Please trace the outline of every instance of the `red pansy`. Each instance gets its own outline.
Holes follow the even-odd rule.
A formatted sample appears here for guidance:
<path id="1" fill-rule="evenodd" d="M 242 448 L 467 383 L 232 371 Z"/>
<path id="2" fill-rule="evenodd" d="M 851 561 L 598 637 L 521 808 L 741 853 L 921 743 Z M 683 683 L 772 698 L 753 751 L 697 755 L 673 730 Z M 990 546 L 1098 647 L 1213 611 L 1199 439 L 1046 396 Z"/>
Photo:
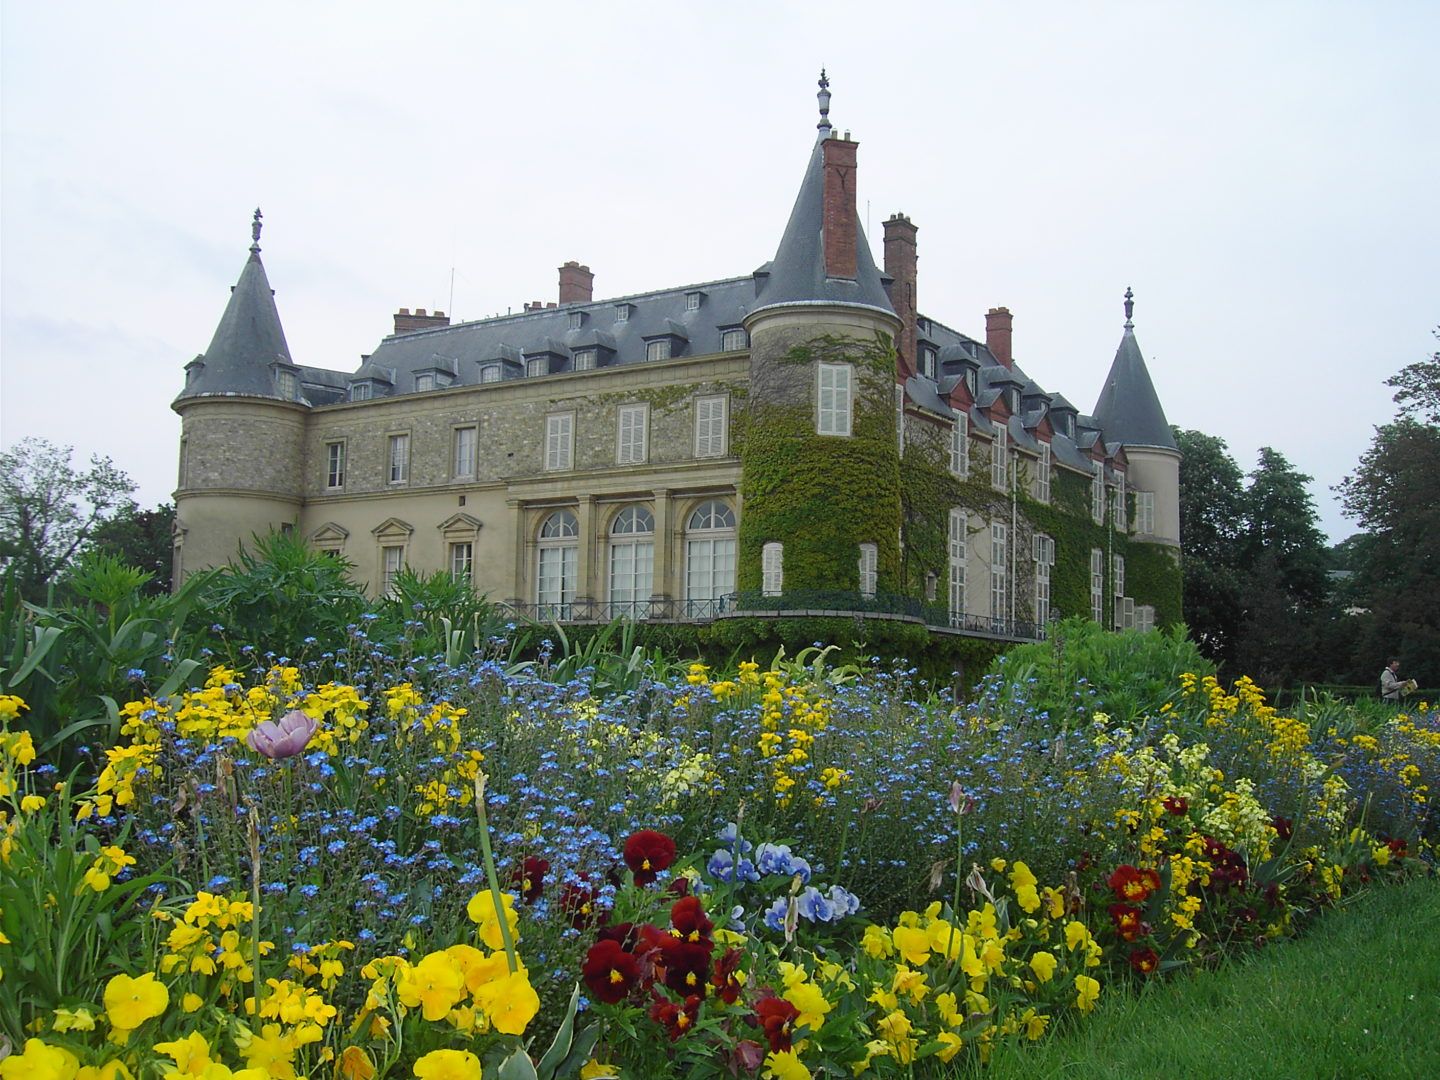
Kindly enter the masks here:
<path id="1" fill-rule="evenodd" d="M 673 839 L 662 833 L 652 830 L 639 830 L 626 839 L 623 851 L 624 861 L 632 872 L 636 885 L 652 884 L 660 871 L 667 869 L 673 863 L 676 853 L 676 846 Z"/>
<path id="2" fill-rule="evenodd" d="M 1126 941 L 1132 941 L 1145 933 L 1145 925 L 1142 919 L 1142 910 L 1124 904 L 1116 903 L 1109 906 L 1108 911 L 1119 935 Z"/>
<path id="3" fill-rule="evenodd" d="M 1149 975 L 1157 969 L 1160 961 L 1158 954 L 1149 947 L 1133 951 L 1128 958 L 1129 965 L 1137 972 L 1144 975 Z"/>
<path id="4" fill-rule="evenodd" d="M 640 980 L 640 966 L 635 956 L 628 952 L 614 940 L 601 940 L 591 947 L 582 966 L 582 977 L 592 998 L 612 1005 L 625 999 Z"/>
<path id="5" fill-rule="evenodd" d="M 676 935 L 688 941 L 695 942 L 709 939 L 714 924 L 706 915 L 702 903 L 698 897 L 686 896 L 673 905 L 671 911 L 671 921 Z"/>
<path id="6" fill-rule="evenodd" d="M 676 1041 L 692 1027 L 698 1015 L 701 999 L 698 995 L 692 994 L 685 998 L 682 1005 L 663 999 L 657 999 L 649 1011 L 649 1017 L 664 1026 L 671 1041 Z"/>
<path id="7" fill-rule="evenodd" d="M 1165 810 L 1172 815 L 1181 816 L 1188 812 L 1188 798 L 1181 796 L 1169 796 L 1162 801 L 1162 805 Z"/>
<path id="8" fill-rule="evenodd" d="M 544 879 L 550 867 L 549 862 L 542 858 L 532 856 L 526 858 L 521 866 L 513 868 L 510 874 L 510 883 L 518 888 L 525 903 L 532 904 L 543 895 Z"/>
<path id="9" fill-rule="evenodd" d="M 760 999 L 755 1006 L 755 1012 L 772 1052 L 790 1051 L 792 1044 L 791 1035 L 799 1014 L 798 1009 L 788 1001 L 782 998 L 771 996 Z"/>

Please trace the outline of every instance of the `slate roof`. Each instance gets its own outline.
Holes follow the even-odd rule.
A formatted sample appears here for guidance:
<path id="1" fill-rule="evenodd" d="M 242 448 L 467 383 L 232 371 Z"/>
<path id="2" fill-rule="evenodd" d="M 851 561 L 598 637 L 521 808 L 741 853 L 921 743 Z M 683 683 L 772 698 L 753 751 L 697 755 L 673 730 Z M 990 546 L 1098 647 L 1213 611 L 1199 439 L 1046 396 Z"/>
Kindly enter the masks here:
<path id="1" fill-rule="evenodd" d="M 1178 449 L 1128 319 L 1118 349 L 1093 412 L 1094 421 L 1103 430 L 1107 442 L 1133 446 Z"/>
<path id="2" fill-rule="evenodd" d="M 176 400 L 210 396 L 247 396 L 284 400 L 277 387 L 273 363 L 294 367 L 270 286 L 256 245 L 252 246 L 249 257 L 232 292 L 209 347 L 188 367 L 190 378 Z"/>

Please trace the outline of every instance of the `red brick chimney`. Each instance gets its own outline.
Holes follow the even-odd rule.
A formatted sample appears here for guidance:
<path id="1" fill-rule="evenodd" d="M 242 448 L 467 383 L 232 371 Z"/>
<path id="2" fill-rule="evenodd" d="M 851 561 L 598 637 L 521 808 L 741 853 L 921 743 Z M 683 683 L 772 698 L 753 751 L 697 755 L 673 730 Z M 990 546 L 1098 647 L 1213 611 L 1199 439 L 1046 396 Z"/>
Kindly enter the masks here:
<path id="1" fill-rule="evenodd" d="M 1008 369 L 1013 367 L 1012 346 L 1012 314 L 1007 307 L 991 308 L 986 315 L 986 345 L 997 360 Z"/>
<path id="2" fill-rule="evenodd" d="M 893 279 L 890 289 L 891 304 L 903 325 L 897 345 L 898 359 L 896 380 L 903 381 L 917 372 L 917 320 L 918 312 L 916 294 L 917 261 L 916 226 L 904 214 L 896 213 L 884 222 L 884 265 L 886 274 Z"/>
<path id="3" fill-rule="evenodd" d="M 418 308 L 412 313 L 408 308 L 400 308 L 394 315 L 394 327 L 393 334 L 400 335 L 450 325 L 450 319 L 441 311 L 427 313 L 426 309 Z"/>
<path id="4" fill-rule="evenodd" d="M 826 277 L 857 278 L 856 162 L 858 143 L 850 141 L 847 134 L 845 138 L 830 137 L 823 142 L 823 207 L 822 230 Z"/>
<path id="5" fill-rule="evenodd" d="M 592 298 L 594 276 L 589 267 L 572 260 L 563 264 L 559 269 L 559 288 L 558 303 L 562 305 L 591 302 Z"/>

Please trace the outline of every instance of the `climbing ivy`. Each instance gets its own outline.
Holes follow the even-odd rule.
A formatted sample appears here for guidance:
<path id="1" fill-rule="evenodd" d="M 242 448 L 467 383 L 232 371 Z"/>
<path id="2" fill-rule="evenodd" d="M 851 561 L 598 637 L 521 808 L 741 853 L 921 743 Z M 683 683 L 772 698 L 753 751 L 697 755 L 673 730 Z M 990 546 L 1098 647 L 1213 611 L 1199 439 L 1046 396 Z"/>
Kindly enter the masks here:
<path id="1" fill-rule="evenodd" d="M 877 333 L 872 341 L 826 334 L 792 346 L 773 361 L 785 396 L 754 393 L 748 401 L 741 448 L 743 513 L 740 522 L 737 584 L 741 593 L 762 589 L 761 554 L 765 542 L 780 541 L 784 546 L 784 585 L 786 592 L 859 590 L 858 545 L 867 542 L 877 544 L 877 592 L 898 592 L 900 572 L 898 526 L 900 519 L 899 470 L 893 397 L 894 348 L 890 337 Z M 850 363 L 854 372 L 850 437 L 817 435 L 814 396 L 816 364 L 823 361 Z"/>

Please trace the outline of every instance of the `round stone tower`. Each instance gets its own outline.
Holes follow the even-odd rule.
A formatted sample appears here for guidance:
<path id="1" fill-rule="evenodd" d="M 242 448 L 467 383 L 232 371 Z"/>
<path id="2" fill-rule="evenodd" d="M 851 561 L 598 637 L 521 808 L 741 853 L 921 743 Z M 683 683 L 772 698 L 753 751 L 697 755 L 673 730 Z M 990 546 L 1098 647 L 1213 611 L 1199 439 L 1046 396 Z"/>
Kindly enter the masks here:
<path id="1" fill-rule="evenodd" d="M 309 408 L 301 389 L 300 368 L 293 363 L 260 255 L 260 210 L 255 212 L 250 253 L 208 349 L 186 366 L 186 385 L 171 407 L 183 418 L 178 483 L 175 493 L 174 582 L 176 588 L 190 572 L 228 563 L 251 537 L 294 527 L 303 501 L 302 472 L 306 418 Z"/>

